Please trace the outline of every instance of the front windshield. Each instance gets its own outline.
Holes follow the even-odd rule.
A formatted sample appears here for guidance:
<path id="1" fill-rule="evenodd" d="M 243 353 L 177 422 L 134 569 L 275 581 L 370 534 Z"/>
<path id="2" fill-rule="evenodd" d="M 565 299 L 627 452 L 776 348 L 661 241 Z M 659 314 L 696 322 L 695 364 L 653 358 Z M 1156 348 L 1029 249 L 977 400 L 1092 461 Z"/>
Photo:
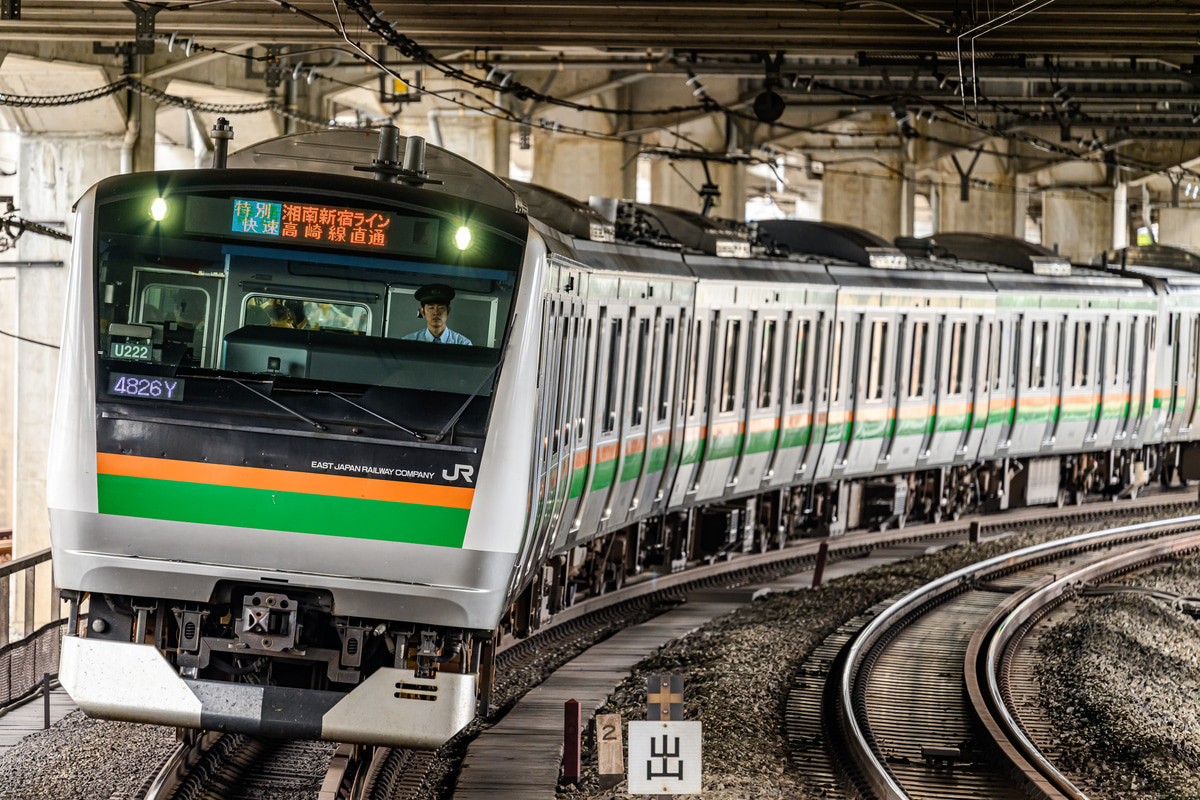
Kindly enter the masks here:
<path id="1" fill-rule="evenodd" d="M 162 220 L 145 213 L 146 198 L 127 198 L 101 205 L 97 214 L 96 253 L 98 355 L 107 371 L 123 375 L 215 374 L 233 377 L 295 380 L 470 393 L 481 384 L 496 364 L 509 317 L 522 247 L 508 237 L 477 228 L 469 250 L 455 246 L 455 234 L 462 222 L 439 215 L 383 205 L 366 197 L 343 203 L 289 202 L 245 191 L 224 196 L 198 192 L 172 198 Z"/>

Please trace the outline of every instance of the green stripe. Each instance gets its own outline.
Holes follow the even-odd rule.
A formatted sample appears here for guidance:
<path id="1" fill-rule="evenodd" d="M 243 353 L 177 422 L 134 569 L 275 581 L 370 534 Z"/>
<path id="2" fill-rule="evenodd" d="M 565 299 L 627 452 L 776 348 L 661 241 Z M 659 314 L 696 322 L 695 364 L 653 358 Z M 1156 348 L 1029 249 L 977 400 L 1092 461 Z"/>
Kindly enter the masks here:
<path id="1" fill-rule="evenodd" d="M 895 429 L 895 436 L 899 437 L 906 436 L 919 435 L 923 436 L 933 431 L 933 419 L 930 415 L 922 417 L 907 417 L 898 419 Z"/>
<path id="2" fill-rule="evenodd" d="M 633 454 L 627 454 L 623 463 L 620 481 L 625 482 L 637 478 L 640 473 L 642 464 L 644 460 L 644 452 L 640 452 Z"/>
<path id="3" fill-rule="evenodd" d="M 741 447 L 743 438 L 742 434 L 717 437 L 711 442 L 710 451 L 707 456 L 707 460 L 717 460 L 735 456 L 739 451 Z"/>
<path id="4" fill-rule="evenodd" d="M 586 479 L 588 473 L 588 469 L 586 466 L 579 469 L 573 470 L 571 485 L 569 494 L 569 498 L 573 499 L 581 495 Z"/>
<path id="5" fill-rule="evenodd" d="M 1057 406 L 1052 405 L 1036 407 L 1018 408 L 1015 421 L 1017 425 L 1024 424 L 1047 423 L 1053 422 L 1057 415 Z"/>
<path id="6" fill-rule="evenodd" d="M 750 434 L 746 439 L 744 452 L 746 455 L 774 450 L 779 437 L 779 432 L 777 428 Z"/>
<path id="7" fill-rule="evenodd" d="M 846 438 L 849 426 L 847 421 L 828 425 L 826 430 L 825 443 L 833 443 L 842 441 Z"/>
<path id="8" fill-rule="evenodd" d="M 855 421 L 852 435 L 854 440 L 859 440 L 885 437 L 890 435 L 893 427 L 893 420 L 887 419 L 879 420 Z"/>
<path id="9" fill-rule="evenodd" d="M 812 427 L 807 425 L 797 427 L 784 429 L 781 448 L 785 449 L 800 446 L 808 445 L 812 431 Z"/>
<path id="10" fill-rule="evenodd" d="M 935 432 L 951 432 L 964 430 L 967 426 L 969 415 L 965 413 L 961 414 L 937 415 L 935 420 L 934 427 Z"/>
<path id="11" fill-rule="evenodd" d="M 592 486 L 592 491 L 606 489 L 612 485 L 616 470 L 616 458 L 598 463 L 595 467 L 595 475 Z"/>
<path id="12" fill-rule="evenodd" d="M 278 491 L 100 474 L 97 478 L 99 512 L 103 514 L 206 524 L 461 548 L 464 540 L 470 510 L 416 504 Z"/>
<path id="13" fill-rule="evenodd" d="M 681 461 L 684 464 L 690 464 L 699 461 L 701 457 L 705 443 L 705 439 L 693 439 L 684 443 Z"/>
<path id="14" fill-rule="evenodd" d="M 659 447 L 653 448 L 650 452 L 647 465 L 647 473 L 650 474 L 660 471 L 666 466 L 669 448 L 665 445 Z"/>

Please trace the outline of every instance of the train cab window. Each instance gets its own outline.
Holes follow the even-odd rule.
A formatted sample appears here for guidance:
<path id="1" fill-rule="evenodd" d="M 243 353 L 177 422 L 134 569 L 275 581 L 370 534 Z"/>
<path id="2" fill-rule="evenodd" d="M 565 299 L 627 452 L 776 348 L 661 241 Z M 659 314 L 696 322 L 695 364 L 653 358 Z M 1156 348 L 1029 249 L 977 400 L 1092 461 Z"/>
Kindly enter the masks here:
<path id="1" fill-rule="evenodd" d="M 888 327 L 887 321 L 876 320 L 872 322 L 868 368 L 867 399 L 872 400 L 882 399 L 884 391 L 885 368 L 887 355 L 886 351 Z"/>
<path id="2" fill-rule="evenodd" d="M 757 397 L 757 407 L 761 409 L 769 407 L 773 403 L 774 371 L 776 341 L 777 319 L 768 319 L 764 321 L 762 334 Z"/>
<path id="3" fill-rule="evenodd" d="M 670 380 L 673 373 L 675 344 L 674 340 L 675 322 L 673 318 L 669 317 L 663 321 L 663 334 L 660 361 L 660 368 L 657 391 L 658 395 L 656 405 L 656 421 L 664 421 L 668 418 L 670 405 Z"/>
<path id="4" fill-rule="evenodd" d="M 1030 357 L 1029 388 L 1044 388 L 1047 384 L 1049 370 L 1048 366 L 1048 347 L 1049 321 L 1033 321 L 1030 342 Z"/>
<path id="5" fill-rule="evenodd" d="M 806 401 L 808 384 L 809 342 L 811 321 L 807 319 L 797 321 L 796 347 L 792 380 L 792 404 L 802 404 Z"/>
<path id="6" fill-rule="evenodd" d="M 963 322 L 952 323 L 950 337 L 948 387 L 948 393 L 952 395 L 962 394 L 966 387 L 967 364 L 969 356 L 966 350 L 966 333 L 967 323 Z"/>
<path id="7" fill-rule="evenodd" d="M 726 321 L 721 389 L 721 401 L 720 410 L 724 412 L 733 411 L 737 404 L 737 375 L 739 363 L 740 347 L 740 333 L 741 321 L 736 319 Z"/>
<path id="8" fill-rule="evenodd" d="M 644 419 L 645 404 L 644 393 L 647 371 L 646 367 L 647 349 L 649 344 L 650 320 L 644 318 L 639 320 L 634 359 L 629 406 L 631 410 L 631 425 L 635 427 L 640 426 Z"/>
<path id="9" fill-rule="evenodd" d="M 912 356 L 908 386 L 908 397 L 913 398 L 920 397 L 925 394 L 925 382 L 927 358 L 929 322 L 915 322 L 913 328 Z"/>
<path id="10" fill-rule="evenodd" d="M 1091 322 L 1077 322 L 1075 326 L 1075 338 L 1073 360 L 1072 387 L 1084 387 L 1088 385 L 1090 372 L 1090 348 Z"/>
<path id="11" fill-rule="evenodd" d="M 831 377 L 833 402 L 840 401 L 841 385 L 841 356 L 844 322 L 838 322 L 835 327 L 834 338 L 832 350 L 832 361 L 830 373 Z"/>
<path id="12" fill-rule="evenodd" d="M 160 332 L 164 351 L 170 350 L 173 344 L 176 348 L 185 348 L 181 358 L 199 363 L 204 361 L 206 335 L 213 312 L 213 303 L 208 291 L 201 288 L 158 283 L 151 283 L 142 289 L 139 309 L 136 319 L 154 329 L 156 338 Z M 169 353 L 164 353 L 165 358 L 172 360 Z"/>
<path id="13" fill-rule="evenodd" d="M 618 382 L 622 349 L 623 319 L 613 319 L 610 324 L 606 392 L 602 421 L 602 433 L 610 433 L 615 429 L 617 420 Z"/>

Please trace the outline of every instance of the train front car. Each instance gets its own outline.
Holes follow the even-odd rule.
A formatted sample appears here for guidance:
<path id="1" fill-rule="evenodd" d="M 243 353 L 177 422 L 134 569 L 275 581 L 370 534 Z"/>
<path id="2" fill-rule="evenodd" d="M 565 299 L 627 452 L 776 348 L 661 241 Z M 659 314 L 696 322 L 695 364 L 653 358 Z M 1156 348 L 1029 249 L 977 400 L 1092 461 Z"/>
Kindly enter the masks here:
<path id="1" fill-rule="evenodd" d="M 75 612 L 88 597 L 86 632 L 64 640 L 60 679 L 88 715 L 231 732 L 429 748 L 438 746 L 474 718 L 478 669 L 509 595 L 525 517 L 526 473 L 514 468 L 532 437 L 533 367 L 522 364 L 521 326 L 541 259 L 518 200 L 505 209 L 446 192 L 343 175 L 246 169 L 141 174 L 110 178 L 81 200 L 52 441 L 49 494 L 55 576 Z"/>

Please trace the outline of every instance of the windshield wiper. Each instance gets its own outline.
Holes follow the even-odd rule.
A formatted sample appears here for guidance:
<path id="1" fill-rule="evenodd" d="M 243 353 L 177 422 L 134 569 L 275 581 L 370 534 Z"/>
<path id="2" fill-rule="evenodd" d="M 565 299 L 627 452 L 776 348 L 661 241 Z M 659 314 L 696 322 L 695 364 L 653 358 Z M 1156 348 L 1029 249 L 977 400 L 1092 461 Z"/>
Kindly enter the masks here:
<path id="1" fill-rule="evenodd" d="M 266 400 L 279 408 L 311 425 L 319 431 L 327 431 L 326 426 L 294 410 L 243 382 L 235 378 L 226 378 L 234 383 Z"/>
<path id="2" fill-rule="evenodd" d="M 381 415 L 362 405 L 353 401 L 339 393 L 327 390 L 315 390 L 315 394 L 322 395 L 330 395 L 402 431 L 411 435 L 419 441 L 423 441 L 427 438 L 425 435 L 401 425 L 390 419 Z"/>
<path id="3" fill-rule="evenodd" d="M 488 381 L 492 379 L 504 361 L 505 352 L 502 351 L 496 363 L 466 400 L 448 421 L 434 438 L 434 442 L 440 442 L 444 439 L 446 434 L 457 422 L 467 409 L 469 405 L 479 394 Z"/>

